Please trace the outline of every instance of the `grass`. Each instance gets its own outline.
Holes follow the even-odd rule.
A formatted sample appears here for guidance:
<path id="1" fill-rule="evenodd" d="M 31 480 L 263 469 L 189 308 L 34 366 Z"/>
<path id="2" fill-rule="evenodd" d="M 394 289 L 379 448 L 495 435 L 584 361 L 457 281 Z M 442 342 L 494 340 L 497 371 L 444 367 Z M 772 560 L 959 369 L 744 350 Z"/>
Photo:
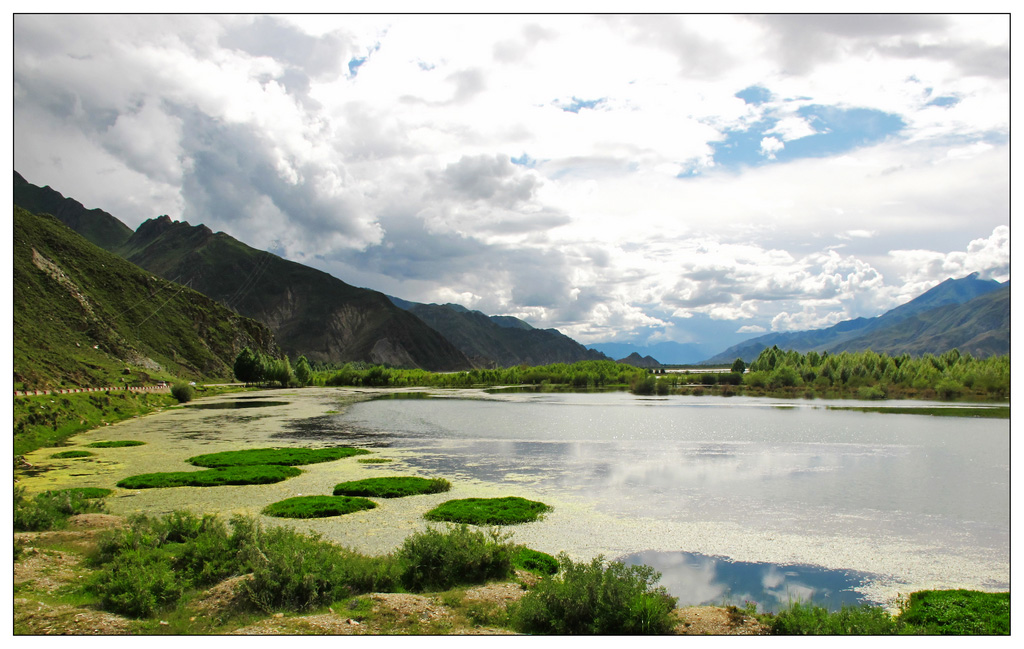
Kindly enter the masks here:
<path id="1" fill-rule="evenodd" d="M 333 447 L 318 449 L 292 448 L 269 448 L 232 451 L 195 456 L 188 459 L 189 463 L 198 466 L 213 468 L 265 465 L 297 466 L 336 460 L 357 455 L 368 454 L 368 450 L 349 447 Z"/>
<path id="2" fill-rule="evenodd" d="M 95 454 L 91 452 L 83 450 L 69 450 L 52 454 L 50 457 L 54 459 L 65 459 L 80 458 L 94 456 Z"/>
<path id="3" fill-rule="evenodd" d="M 269 516 L 288 518 L 298 518 L 302 519 L 338 516 L 358 511 L 371 509 L 376 507 L 376 503 L 364 498 L 356 498 L 337 496 L 306 496 L 294 497 L 273 503 L 264 508 L 262 513 Z"/>
<path id="4" fill-rule="evenodd" d="M 538 551 L 523 546 L 518 549 L 513 558 L 513 564 L 516 568 L 540 575 L 553 575 L 557 573 L 559 569 L 559 564 L 557 559 L 549 554 Z"/>
<path id="5" fill-rule="evenodd" d="M 828 406 L 828 410 L 846 410 L 864 412 L 891 414 L 905 414 L 956 417 L 1010 419 L 1010 407 L 888 407 L 884 406 L 872 407 L 854 407 Z"/>
<path id="6" fill-rule="evenodd" d="M 382 458 L 364 458 L 356 460 L 358 463 L 365 464 L 382 464 L 389 463 L 393 461 L 392 459 Z"/>
<path id="7" fill-rule="evenodd" d="M 126 478 L 116 483 L 119 488 L 130 489 L 165 488 L 186 486 L 207 487 L 233 485 L 251 485 L 276 483 L 301 474 L 300 470 L 290 466 L 266 465 L 227 467 L 187 472 L 172 472 L 141 474 Z"/>
<path id="8" fill-rule="evenodd" d="M 145 442 L 134 440 L 116 440 L 112 441 L 100 441 L 87 444 L 87 447 L 94 448 L 114 448 L 138 446 L 145 445 Z"/>
<path id="9" fill-rule="evenodd" d="M 536 521 L 553 508 L 546 504 L 517 497 L 506 497 L 502 498 L 470 498 L 447 501 L 424 514 L 424 518 L 434 521 L 444 521 L 456 523 L 466 523 L 476 525 L 502 525 L 517 524 Z"/>
<path id="10" fill-rule="evenodd" d="M 380 477 L 346 482 L 336 485 L 333 492 L 335 496 L 362 496 L 384 498 L 395 498 L 415 495 L 441 493 L 451 490 L 450 482 L 442 478 L 400 477 Z"/>
<path id="11" fill-rule="evenodd" d="M 82 489 L 71 489 L 43 492 L 30 499 L 26 497 L 25 488 L 16 486 L 14 490 L 13 513 L 13 530 L 18 531 L 38 531 L 64 528 L 69 517 L 78 514 L 104 511 L 105 507 L 94 491 L 89 491 Z"/>
<path id="12" fill-rule="evenodd" d="M 72 488 L 57 490 L 50 490 L 42 493 L 50 497 L 57 496 L 61 496 L 67 494 L 72 495 L 76 495 L 84 499 L 93 499 L 104 498 L 112 493 L 112 489 L 89 487 L 82 488 Z"/>

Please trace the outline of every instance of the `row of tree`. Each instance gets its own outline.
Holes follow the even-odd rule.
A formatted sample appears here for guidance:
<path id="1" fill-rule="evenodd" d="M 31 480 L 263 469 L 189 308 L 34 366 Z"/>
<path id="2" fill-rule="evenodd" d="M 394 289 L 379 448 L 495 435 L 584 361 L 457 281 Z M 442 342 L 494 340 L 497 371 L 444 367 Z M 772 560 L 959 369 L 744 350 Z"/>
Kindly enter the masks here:
<path id="1" fill-rule="evenodd" d="M 293 369 L 287 357 L 279 359 L 268 356 L 257 350 L 252 350 L 246 346 L 236 357 L 233 368 L 236 379 L 243 382 L 247 385 L 262 385 L 275 383 L 282 387 L 293 385 L 305 386 L 309 384 L 312 377 L 312 371 L 309 363 L 305 356 L 300 356 Z"/>

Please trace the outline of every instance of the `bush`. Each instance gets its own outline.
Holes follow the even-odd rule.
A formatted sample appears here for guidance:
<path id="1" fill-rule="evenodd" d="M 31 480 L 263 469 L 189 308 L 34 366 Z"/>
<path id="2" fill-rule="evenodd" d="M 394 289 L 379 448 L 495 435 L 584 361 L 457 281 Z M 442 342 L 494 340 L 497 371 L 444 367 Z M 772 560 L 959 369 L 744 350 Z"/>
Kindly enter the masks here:
<path id="1" fill-rule="evenodd" d="M 69 517 L 78 514 L 105 511 L 105 506 L 93 492 L 82 489 L 71 489 L 42 492 L 30 500 L 25 495 L 25 488 L 16 486 L 14 490 L 13 515 L 13 527 L 15 531 L 38 531 L 61 528 L 65 526 Z"/>
<path id="2" fill-rule="evenodd" d="M 423 517 L 428 520 L 479 525 L 508 525 L 535 521 L 552 508 L 546 504 L 517 497 L 506 497 L 502 498 L 473 498 L 450 500 L 427 512 Z"/>
<path id="3" fill-rule="evenodd" d="M 844 606 L 838 611 L 831 613 L 823 607 L 806 603 L 794 602 L 786 609 L 778 613 L 771 621 L 772 634 L 783 635 L 886 635 L 896 633 L 897 629 L 896 621 L 883 608 L 867 606 Z"/>
<path id="4" fill-rule="evenodd" d="M 375 508 L 377 504 L 364 498 L 355 498 L 344 496 L 299 496 L 276 502 L 264 508 L 262 513 L 269 516 L 289 518 L 319 518 L 337 516 L 359 511 Z"/>
<path id="5" fill-rule="evenodd" d="M 512 559 L 516 550 L 509 540 L 509 536 L 501 534 L 498 530 L 471 530 L 464 524 L 443 531 L 435 528 L 414 534 L 407 539 L 397 553 L 397 560 L 401 568 L 401 582 L 409 590 L 417 591 L 450 589 L 456 585 L 482 583 L 494 579 L 506 579 L 513 574 Z"/>
<path id="6" fill-rule="evenodd" d="M 436 478 L 430 479 L 418 477 L 382 477 L 346 482 L 336 485 L 333 492 L 335 496 L 361 496 L 385 498 L 395 498 L 415 495 L 448 492 L 451 488 L 450 482 L 442 478 Z"/>
<path id="7" fill-rule="evenodd" d="M 102 607 L 106 610 L 134 617 L 145 617 L 176 604 L 185 590 L 186 584 L 171 566 L 169 555 L 150 549 L 133 549 L 118 553 L 104 569 L 95 575 L 89 587 L 99 596 Z"/>
<path id="8" fill-rule="evenodd" d="M 194 398 L 195 392 L 193 386 L 183 383 L 179 383 L 172 386 L 171 390 L 171 394 L 177 399 L 179 403 L 186 403 L 190 401 Z"/>
<path id="9" fill-rule="evenodd" d="M 627 566 L 619 561 L 604 565 L 603 557 L 598 556 L 589 563 L 574 563 L 564 552 L 557 557 L 563 571 L 560 575 L 540 582 L 511 610 L 511 619 L 518 630 L 528 633 L 575 634 L 665 634 L 673 632 L 677 619 L 672 615 L 677 599 L 668 595 L 663 587 L 654 587 L 661 575 L 648 566 Z"/>

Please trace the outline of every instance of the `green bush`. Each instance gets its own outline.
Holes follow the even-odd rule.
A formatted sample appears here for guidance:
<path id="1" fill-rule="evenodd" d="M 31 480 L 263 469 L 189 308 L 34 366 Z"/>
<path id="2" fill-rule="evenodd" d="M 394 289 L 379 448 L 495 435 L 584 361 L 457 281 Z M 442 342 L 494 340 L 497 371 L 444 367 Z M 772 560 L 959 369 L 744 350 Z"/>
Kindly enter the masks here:
<path id="1" fill-rule="evenodd" d="M 14 490 L 13 511 L 13 527 L 15 531 L 38 531 L 63 528 L 70 516 L 85 513 L 106 511 L 103 502 L 90 492 L 83 489 L 72 489 L 42 492 L 31 499 L 26 498 L 24 487 L 15 486 Z"/>
<path id="2" fill-rule="evenodd" d="M 185 383 L 179 383 L 172 386 L 171 391 L 172 396 L 180 403 L 186 403 L 192 400 L 195 395 L 195 390 L 193 386 Z"/>
<path id="3" fill-rule="evenodd" d="M 508 525 L 535 521 L 553 508 L 546 504 L 517 497 L 506 497 L 502 498 L 473 498 L 450 500 L 427 512 L 423 517 L 429 520 L 478 525 Z"/>
<path id="4" fill-rule="evenodd" d="M 105 610 L 134 617 L 145 617 L 176 604 L 185 590 L 187 584 L 173 568 L 168 554 L 150 549 L 140 548 L 119 552 L 104 569 L 96 574 L 89 585 L 92 591 L 98 595 L 102 606 Z"/>
<path id="5" fill-rule="evenodd" d="M 525 547 L 520 547 L 513 558 L 513 564 L 515 568 L 543 575 L 553 575 L 557 573 L 559 568 L 558 560 L 549 554 L 538 551 Z"/>
<path id="6" fill-rule="evenodd" d="M 190 457 L 187 461 L 196 466 L 211 468 L 236 467 L 258 465 L 272 465 L 295 466 L 326 462 L 358 455 L 369 454 L 368 450 L 349 447 L 331 447 L 318 449 L 296 448 L 268 448 L 221 452 Z"/>
<path id="7" fill-rule="evenodd" d="M 187 486 L 208 487 L 230 485 L 247 485 L 276 483 L 301 474 L 300 470 L 290 466 L 249 466 L 229 467 L 187 472 L 172 472 L 141 474 L 123 479 L 117 483 L 118 487 L 129 489 L 164 488 Z"/>
<path id="8" fill-rule="evenodd" d="M 48 497 L 56 497 L 66 495 L 76 495 L 83 499 L 97 499 L 106 497 L 112 493 L 111 489 L 91 487 L 84 487 L 82 488 L 72 488 L 57 490 L 49 490 L 42 493 Z"/>
<path id="9" fill-rule="evenodd" d="M 262 513 L 269 516 L 288 518 L 319 518 L 337 516 L 359 511 L 375 508 L 377 504 L 364 498 L 355 498 L 344 496 L 299 496 L 276 502 L 264 508 Z"/>
<path id="10" fill-rule="evenodd" d="M 889 635 L 897 632 L 897 622 L 883 608 L 864 605 L 860 606 L 844 606 L 838 611 L 830 613 L 827 609 L 813 604 L 794 602 L 790 606 L 773 617 L 770 625 L 772 633 L 778 635 Z"/>
<path id="11" fill-rule="evenodd" d="M 672 614 L 677 600 L 656 584 L 661 575 L 648 566 L 627 566 L 619 561 L 604 565 L 603 557 L 597 557 L 589 563 L 574 563 L 564 552 L 557 557 L 563 571 L 555 577 L 542 580 L 511 610 L 510 615 L 516 628 L 526 633 L 571 634 L 665 634 L 673 632 L 677 620 Z"/>
<path id="12" fill-rule="evenodd" d="M 513 574 L 512 560 L 516 551 L 508 537 L 497 530 L 470 530 L 467 525 L 451 526 L 443 531 L 432 527 L 408 537 L 395 556 L 401 568 L 401 581 L 406 588 L 413 591 L 444 590 L 463 584 L 483 583 L 493 579 L 506 579 Z"/>
<path id="13" fill-rule="evenodd" d="M 333 492 L 335 496 L 360 496 L 386 498 L 395 498 L 423 494 L 430 494 L 446 492 L 452 488 L 450 482 L 442 478 L 400 477 L 379 477 L 341 483 L 336 485 Z"/>

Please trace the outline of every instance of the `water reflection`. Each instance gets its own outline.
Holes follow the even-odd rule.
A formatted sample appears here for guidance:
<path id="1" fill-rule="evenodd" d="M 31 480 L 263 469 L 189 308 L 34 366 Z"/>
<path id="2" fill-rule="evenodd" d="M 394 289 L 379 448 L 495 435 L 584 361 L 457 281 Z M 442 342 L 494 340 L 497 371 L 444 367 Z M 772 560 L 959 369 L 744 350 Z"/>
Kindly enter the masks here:
<path id="1" fill-rule="evenodd" d="M 660 583 L 674 596 L 679 597 L 679 606 L 702 605 L 736 605 L 742 607 L 749 601 L 756 602 L 759 611 L 776 612 L 794 602 L 810 602 L 836 611 L 843 605 L 857 605 L 865 603 L 881 604 L 881 602 L 870 602 L 855 590 L 870 579 L 870 574 L 843 570 L 831 570 L 811 565 L 785 565 L 731 561 L 725 558 L 682 552 L 667 552 L 647 551 L 626 556 L 618 559 L 628 565 L 648 565 L 662 574 Z"/>

